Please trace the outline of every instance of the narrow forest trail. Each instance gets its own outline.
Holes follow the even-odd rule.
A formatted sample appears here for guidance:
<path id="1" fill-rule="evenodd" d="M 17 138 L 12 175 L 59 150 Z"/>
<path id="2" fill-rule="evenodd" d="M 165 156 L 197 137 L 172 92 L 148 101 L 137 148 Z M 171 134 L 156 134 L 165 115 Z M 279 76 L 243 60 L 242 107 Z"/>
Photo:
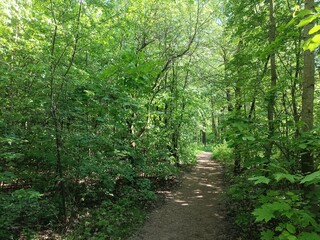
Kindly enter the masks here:
<path id="1" fill-rule="evenodd" d="M 181 186 L 175 191 L 167 194 L 168 201 L 165 205 L 151 213 L 145 224 L 130 240 L 222 240 L 233 239 L 227 235 L 231 232 L 225 217 L 225 206 L 222 197 L 224 188 L 222 168 L 220 164 L 211 160 L 211 154 L 207 152 L 203 152 L 198 157 L 198 164 L 192 171 L 183 177 Z"/>

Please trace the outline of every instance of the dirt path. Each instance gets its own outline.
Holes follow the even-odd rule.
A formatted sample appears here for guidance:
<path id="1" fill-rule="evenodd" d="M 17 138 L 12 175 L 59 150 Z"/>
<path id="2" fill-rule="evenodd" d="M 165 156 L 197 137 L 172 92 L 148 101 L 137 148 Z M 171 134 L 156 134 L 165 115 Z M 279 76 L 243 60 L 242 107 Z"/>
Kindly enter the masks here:
<path id="1" fill-rule="evenodd" d="M 222 168 L 220 164 L 210 160 L 212 154 L 205 152 L 198 156 L 198 165 L 194 168 L 192 172 L 187 174 L 183 177 L 181 186 L 176 191 L 167 193 L 168 202 L 163 207 L 151 213 L 143 228 L 133 237 L 129 240 L 224 240 L 233 239 L 227 234 L 230 230 L 224 216 L 224 211 L 225 207 L 221 197 L 223 190 Z"/>

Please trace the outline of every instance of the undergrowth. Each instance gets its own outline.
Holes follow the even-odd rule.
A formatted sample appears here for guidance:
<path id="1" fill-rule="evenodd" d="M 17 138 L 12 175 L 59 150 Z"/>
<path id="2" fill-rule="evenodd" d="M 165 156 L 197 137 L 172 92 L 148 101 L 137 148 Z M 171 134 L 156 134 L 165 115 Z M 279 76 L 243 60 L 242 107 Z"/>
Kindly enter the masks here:
<path id="1" fill-rule="evenodd" d="M 316 240 L 320 239 L 320 229 L 319 218 L 311 207 L 313 203 L 307 200 L 301 187 L 303 185 L 313 185 L 316 189 L 320 179 L 320 171 L 303 177 L 299 172 L 294 173 L 287 169 L 292 169 L 294 166 L 281 166 L 282 162 L 273 161 L 273 163 L 261 165 L 262 159 L 256 159 L 255 164 L 250 165 L 247 160 L 246 168 L 244 168 L 240 174 L 234 176 L 233 169 L 233 158 L 232 149 L 226 144 L 220 144 L 213 147 L 213 158 L 220 161 L 224 164 L 229 186 L 225 198 L 227 202 L 229 216 L 233 219 L 237 234 L 238 239 L 263 240 Z M 319 190 L 313 190 L 313 196 L 308 198 L 318 200 L 320 196 Z"/>

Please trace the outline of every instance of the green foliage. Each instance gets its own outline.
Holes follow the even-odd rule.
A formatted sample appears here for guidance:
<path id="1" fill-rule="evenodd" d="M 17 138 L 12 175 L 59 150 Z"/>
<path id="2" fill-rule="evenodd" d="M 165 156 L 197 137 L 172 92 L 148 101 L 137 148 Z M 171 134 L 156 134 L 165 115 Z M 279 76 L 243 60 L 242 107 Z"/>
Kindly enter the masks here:
<path id="1" fill-rule="evenodd" d="M 134 230 L 143 223 L 145 216 L 145 205 L 156 200 L 155 194 L 152 190 L 152 185 L 149 179 L 141 179 L 137 180 L 134 186 L 128 185 L 121 185 L 118 191 L 117 199 L 111 200 L 105 200 L 98 206 L 95 209 L 91 210 L 84 216 L 76 230 L 72 233 L 66 236 L 67 239 L 79 238 L 80 239 L 122 239 L 126 237 Z"/>
<path id="2" fill-rule="evenodd" d="M 84 235 L 105 240 L 104 234 L 112 239 L 124 238 L 134 226 L 142 220 L 146 204 L 155 200 L 155 186 L 178 174 L 180 164 L 195 164 L 194 144 L 194 134 L 190 129 L 197 129 L 202 118 L 197 113 L 207 106 L 202 101 L 202 78 L 198 73 L 201 65 L 195 53 L 202 51 L 195 46 L 196 41 L 206 41 L 203 30 L 211 28 L 211 6 L 207 3 L 165 1 L 164 3 L 145 0 L 139 1 L 64 1 L 60 0 L 44 1 L 0 1 L 0 73 L 2 77 L 0 83 L 1 118 L 0 123 L 0 182 L 1 186 L 0 219 L 2 223 L 0 237 L 5 239 L 32 238 L 33 233 L 42 230 L 63 231 L 67 222 L 78 222 L 85 218 L 87 212 L 92 214 Z"/>
<path id="3" fill-rule="evenodd" d="M 302 178 L 301 183 L 306 185 L 315 184 L 320 182 L 320 171 L 315 171 L 317 172 L 314 172 L 310 174 L 309 174 Z"/>
<path id="4" fill-rule="evenodd" d="M 215 160 L 221 161 L 228 164 L 229 162 L 230 164 L 233 159 L 233 154 L 232 147 L 231 149 L 225 141 L 224 143 L 213 146 L 212 151 L 212 158 Z"/>
<path id="5" fill-rule="evenodd" d="M 227 200 L 228 211 L 234 220 L 235 226 L 234 226 L 237 230 L 239 236 L 246 238 L 257 239 L 259 235 L 258 229 L 255 225 L 255 218 L 251 213 L 254 209 L 254 205 L 258 198 L 261 193 L 262 195 L 261 189 L 255 188 L 253 182 L 249 181 L 245 182 L 241 176 L 237 177 L 232 179 L 232 184 L 229 188 L 226 194 Z"/>
<path id="6" fill-rule="evenodd" d="M 107 200 L 102 203 L 100 207 L 96 209 L 88 216 L 83 219 L 78 228 L 71 236 L 67 236 L 67 239 L 72 239 L 76 238 L 81 239 L 122 239 L 127 236 L 134 229 L 143 222 L 145 213 L 140 208 L 136 207 L 135 203 L 125 197 L 115 203 Z"/>
<path id="7" fill-rule="evenodd" d="M 315 108 L 313 129 L 306 133 L 307 126 L 300 120 L 303 99 L 301 97 L 304 89 L 300 88 L 306 77 L 300 70 L 303 65 L 303 53 L 308 50 L 315 51 L 316 60 L 319 56 L 316 50 L 319 45 L 319 27 L 317 23 L 319 16 L 319 8 L 317 2 L 315 9 L 302 9 L 293 1 L 240 1 L 231 0 L 225 2 L 226 30 L 231 36 L 224 37 L 229 47 L 221 47 L 221 58 L 224 63 L 224 69 L 219 69 L 224 75 L 218 83 L 222 86 L 224 99 L 221 107 L 224 116 L 219 119 L 222 123 L 222 139 L 226 139 L 233 151 L 233 156 L 229 157 L 229 172 L 234 171 L 235 175 L 230 178 L 230 188 L 228 192 L 230 212 L 243 239 L 307 239 L 317 239 L 319 234 L 318 190 L 319 186 L 319 171 L 314 171 L 305 175 L 305 170 L 300 166 L 306 153 L 315 158 L 315 166 L 318 166 L 318 142 L 319 108 Z M 316 23 L 309 30 L 307 41 L 303 42 L 305 37 L 302 28 L 312 23 Z M 304 7 L 310 6 L 314 1 L 305 1 Z M 315 92 L 314 102 L 318 101 L 319 93 Z"/>
<path id="8" fill-rule="evenodd" d="M 253 181 L 254 181 L 255 186 L 256 185 L 261 183 L 268 184 L 269 184 L 270 180 L 270 179 L 264 176 L 257 176 L 253 177 L 248 178 L 248 180 Z"/>
<path id="9" fill-rule="evenodd" d="M 0 215 L 0 239 L 32 238 L 34 232 L 48 228 L 61 230 L 67 221 L 78 222 L 74 238 L 81 236 L 85 239 L 124 239 L 143 219 L 145 205 L 155 200 L 154 188 L 158 183 L 178 174 L 180 165 L 196 163 L 195 152 L 197 142 L 204 142 L 204 136 L 212 148 L 213 158 L 227 164 L 228 173 L 234 172 L 239 176 L 232 176 L 228 192 L 230 211 L 236 224 L 247 239 L 257 239 L 261 235 L 262 239 L 317 239 L 319 234 L 318 216 L 312 209 L 313 202 L 304 195 L 308 188 L 317 197 L 320 178 L 319 170 L 301 175 L 301 154 L 310 153 L 317 160 L 319 156 L 319 107 L 315 107 L 315 128 L 308 133 L 302 133 L 305 126 L 300 121 L 301 109 L 303 49 L 313 51 L 319 46 L 319 26 L 315 25 L 309 30 L 310 37 L 301 49 L 303 38 L 301 28 L 319 19 L 319 13 L 299 8 L 294 1 L 274 0 L 274 14 L 267 3 L 259 0 L 197 1 L 151 1 L 147 0 L 109 1 L 98 0 L 84 1 L 0 1 L 0 96 L 1 108 L 0 131 Z M 276 38 L 272 43 L 270 18 L 271 14 L 275 16 Z M 276 85 L 270 88 L 270 66 L 276 73 Z"/>
<path id="10" fill-rule="evenodd" d="M 308 33 L 310 34 L 310 36 L 305 42 L 303 46 L 303 49 L 306 50 L 313 51 L 320 46 L 320 34 L 318 34 L 320 27 L 319 25 L 316 25 L 311 28 Z M 304 9 L 299 12 L 296 17 L 298 18 L 302 18 L 298 24 L 297 23 L 297 27 L 303 27 L 309 24 L 314 22 L 315 20 L 319 19 L 320 15 L 319 13 L 314 13 L 313 11 Z M 320 9 L 318 8 L 317 8 L 318 10 Z"/>
<path id="11" fill-rule="evenodd" d="M 245 175 L 254 175 L 248 178 L 249 182 L 233 183 L 228 192 L 229 200 L 229 210 L 234 216 L 236 224 L 242 229 L 241 231 L 244 236 L 256 235 L 261 232 L 261 239 L 305 239 L 306 235 L 314 238 L 319 235 L 320 225 L 315 215 L 310 210 L 308 204 L 303 197 L 302 191 L 293 189 L 295 185 L 300 183 L 302 179 L 316 179 L 317 174 L 311 174 L 303 178 L 299 175 L 277 172 L 268 176 L 254 176 L 258 173 L 247 171 Z M 244 177 L 244 175 L 233 180 L 235 182 Z M 258 236 L 253 238 L 258 240 Z M 275 167 L 269 167 L 272 169 Z"/>
<path id="12" fill-rule="evenodd" d="M 306 208 L 304 203 L 301 197 L 298 192 L 286 191 L 284 192 L 269 190 L 265 196 L 261 197 L 259 201 L 264 204 L 254 210 L 253 213 L 255 216 L 257 222 L 264 222 L 268 226 L 267 222 L 273 226 L 272 230 L 264 231 L 262 233 L 262 239 L 304 239 L 303 236 L 312 233 L 316 236 L 320 226 L 317 222 L 312 213 Z"/>
<path id="13" fill-rule="evenodd" d="M 34 190 L 30 189 L 22 189 L 11 192 L 10 194 L 6 193 L 0 193 L 0 213 L 1 211 L 0 219 L 1 223 L 0 230 L 0 238 L 5 239 L 12 238 L 9 236 L 13 236 L 17 237 L 19 232 L 17 230 L 21 228 L 32 233 L 35 225 L 37 226 L 41 221 L 45 222 L 53 216 L 54 212 L 49 208 L 45 205 L 49 203 L 40 199 L 42 195 L 38 192 Z"/>

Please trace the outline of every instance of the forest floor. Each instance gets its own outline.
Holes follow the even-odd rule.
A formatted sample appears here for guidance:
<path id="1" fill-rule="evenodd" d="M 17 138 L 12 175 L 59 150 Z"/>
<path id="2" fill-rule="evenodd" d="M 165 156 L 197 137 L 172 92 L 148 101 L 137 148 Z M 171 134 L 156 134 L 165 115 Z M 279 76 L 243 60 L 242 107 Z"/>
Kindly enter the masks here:
<path id="1" fill-rule="evenodd" d="M 223 175 L 223 167 L 217 162 L 211 160 L 211 154 L 207 152 L 203 152 L 198 157 L 198 163 L 190 172 L 185 174 L 181 180 L 181 185 L 173 191 L 166 192 L 166 203 L 161 207 L 151 212 L 144 226 L 129 240 L 224 240 L 235 239 L 232 235 L 232 229 L 231 225 L 228 221 L 226 214 L 226 206 L 222 197 L 225 186 Z"/>

